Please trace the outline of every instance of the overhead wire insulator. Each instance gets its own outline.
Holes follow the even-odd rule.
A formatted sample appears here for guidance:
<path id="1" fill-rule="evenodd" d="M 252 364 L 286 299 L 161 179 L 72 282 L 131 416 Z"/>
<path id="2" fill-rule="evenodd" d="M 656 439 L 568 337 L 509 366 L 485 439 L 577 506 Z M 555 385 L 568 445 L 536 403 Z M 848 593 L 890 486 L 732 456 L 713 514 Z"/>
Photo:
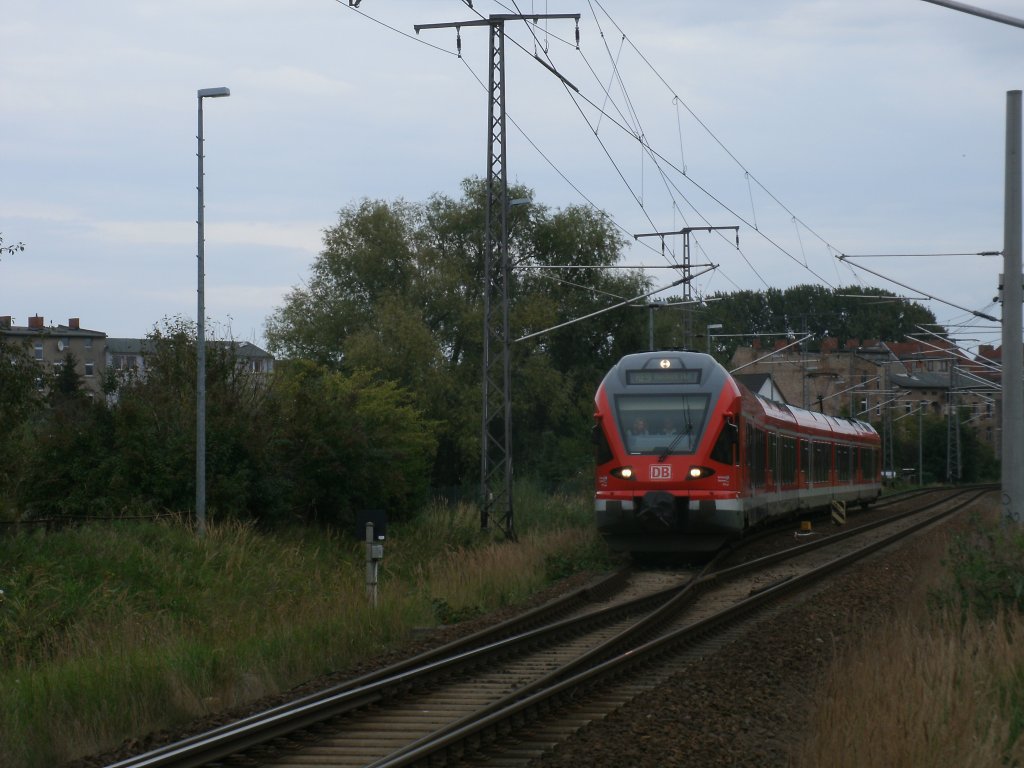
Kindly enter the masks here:
<path id="1" fill-rule="evenodd" d="M 579 50 L 580 40 L 580 34 L 579 23 L 577 19 L 575 30 L 575 39 L 576 49 Z"/>
<path id="2" fill-rule="evenodd" d="M 456 42 L 457 44 L 457 52 L 458 58 L 462 59 L 462 49 L 461 32 L 461 28 L 457 26 L 456 28 L 457 38 Z"/>

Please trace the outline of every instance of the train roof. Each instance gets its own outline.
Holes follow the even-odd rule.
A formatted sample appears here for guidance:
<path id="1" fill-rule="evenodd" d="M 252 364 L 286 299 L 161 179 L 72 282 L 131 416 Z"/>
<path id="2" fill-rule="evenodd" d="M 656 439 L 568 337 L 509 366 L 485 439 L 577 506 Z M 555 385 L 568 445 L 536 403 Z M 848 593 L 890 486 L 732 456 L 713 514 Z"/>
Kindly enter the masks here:
<path id="1" fill-rule="evenodd" d="M 690 371 L 694 373 L 694 380 L 686 383 L 706 391 L 719 392 L 733 380 L 726 370 L 710 355 L 690 350 L 667 349 L 629 354 L 622 357 L 608 372 L 602 382 L 602 386 L 612 391 L 622 391 L 629 386 L 628 380 L 631 375 L 641 371 L 655 371 L 663 373 L 673 371 Z M 661 374 L 657 373 L 645 385 L 650 392 L 654 393 L 675 391 L 679 385 L 666 379 L 664 384 L 657 384 L 654 379 Z"/>
<path id="2" fill-rule="evenodd" d="M 790 426 L 804 432 L 815 432 L 853 438 L 877 436 L 877 432 L 869 423 L 855 419 L 837 417 L 770 400 L 751 391 L 742 384 L 738 382 L 740 388 L 744 395 L 759 406 L 767 420 L 781 426 Z"/>
<path id="3" fill-rule="evenodd" d="M 739 394 L 749 406 L 760 411 L 766 421 L 782 429 L 787 428 L 806 433 L 844 437 L 850 439 L 877 439 L 877 433 L 870 424 L 856 419 L 836 417 L 771 400 L 750 390 L 744 383 L 728 372 L 710 355 L 690 350 L 656 350 L 625 355 L 608 372 L 600 385 L 608 391 L 620 393 L 632 388 L 628 382 L 630 376 L 645 371 L 700 371 L 693 384 L 705 391 L 732 396 Z M 657 383 L 659 374 L 655 374 L 642 384 L 652 394 L 679 391 L 680 383 Z"/>

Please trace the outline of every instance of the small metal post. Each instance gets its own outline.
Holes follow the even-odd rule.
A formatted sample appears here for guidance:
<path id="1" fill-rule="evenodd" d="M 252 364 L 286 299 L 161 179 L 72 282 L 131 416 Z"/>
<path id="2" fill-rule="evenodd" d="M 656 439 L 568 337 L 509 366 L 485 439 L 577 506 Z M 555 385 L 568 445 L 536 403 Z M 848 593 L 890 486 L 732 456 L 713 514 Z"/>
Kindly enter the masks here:
<path id="1" fill-rule="evenodd" d="M 367 595 L 372 606 L 376 607 L 377 603 L 377 565 L 378 561 L 374 557 L 374 547 L 375 543 L 374 536 L 374 527 L 373 522 L 368 521 L 365 526 L 366 558 L 366 583 Z"/>

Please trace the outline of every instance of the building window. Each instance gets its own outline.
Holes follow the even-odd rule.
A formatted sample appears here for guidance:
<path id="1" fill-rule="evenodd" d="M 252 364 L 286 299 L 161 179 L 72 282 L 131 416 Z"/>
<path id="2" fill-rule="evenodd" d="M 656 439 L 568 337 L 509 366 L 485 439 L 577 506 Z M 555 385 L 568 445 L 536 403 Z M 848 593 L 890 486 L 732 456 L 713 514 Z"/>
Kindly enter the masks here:
<path id="1" fill-rule="evenodd" d="M 94 375 L 94 361 L 86 361 L 84 364 L 84 374 L 86 377 L 90 377 Z"/>
<path id="2" fill-rule="evenodd" d="M 87 350 L 91 350 L 93 346 L 93 341 L 92 337 L 86 337 L 84 340 L 84 348 Z"/>
<path id="3" fill-rule="evenodd" d="M 34 344 L 34 353 L 35 359 L 40 361 L 44 359 L 43 354 L 43 343 L 40 341 L 36 341 Z"/>

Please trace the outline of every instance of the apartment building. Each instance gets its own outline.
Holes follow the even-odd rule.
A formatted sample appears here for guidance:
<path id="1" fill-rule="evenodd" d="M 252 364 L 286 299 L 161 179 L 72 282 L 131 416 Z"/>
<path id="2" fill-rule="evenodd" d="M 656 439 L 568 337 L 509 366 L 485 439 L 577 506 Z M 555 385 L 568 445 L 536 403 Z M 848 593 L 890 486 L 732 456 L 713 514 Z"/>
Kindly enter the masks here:
<path id="1" fill-rule="evenodd" d="M 26 326 L 15 325 L 11 316 L 0 316 L 0 336 L 25 345 L 40 367 L 39 387 L 42 391 L 58 368 L 71 356 L 86 391 L 92 395 L 101 395 L 106 371 L 123 372 L 130 369 L 144 375 L 147 355 L 153 348 L 151 339 L 109 338 L 105 332 L 81 328 L 80 318 L 69 318 L 67 324 L 47 325 L 43 316 L 36 315 L 29 318 Z M 254 373 L 269 374 L 273 371 L 274 357 L 251 342 L 209 341 L 210 346 L 232 345 L 240 366 Z"/>
<path id="2" fill-rule="evenodd" d="M 0 316 L 0 334 L 10 341 L 20 342 L 28 347 L 31 354 L 40 367 L 39 388 L 44 390 L 45 384 L 70 356 L 74 358 L 76 371 L 79 375 L 87 392 L 98 395 L 102 390 L 106 333 L 81 327 L 80 318 L 69 318 L 67 324 L 46 325 L 44 317 L 36 315 L 28 319 L 28 324 L 24 326 L 14 325 L 12 316 Z"/>
<path id="3" fill-rule="evenodd" d="M 918 414 L 946 417 L 954 409 L 963 414 L 966 410 L 968 427 L 999 456 L 1001 452 L 1001 375 L 998 368 L 999 350 L 982 346 L 977 356 L 971 357 L 954 344 L 939 338 L 893 342 L 850 340 L 841 347 L 836 339 L 825 338 L 814 352 L 797 347 L 785 348 L 788 342 L 779 340 L 772 349 L 756 346 L 737 349 L 729 368 L 741 368 L 744 374 L 770 374 L 778 389 L 787 402 L 835 416 L 852 416 L 878 424 L 886 416 L 893 420 Z"/>

